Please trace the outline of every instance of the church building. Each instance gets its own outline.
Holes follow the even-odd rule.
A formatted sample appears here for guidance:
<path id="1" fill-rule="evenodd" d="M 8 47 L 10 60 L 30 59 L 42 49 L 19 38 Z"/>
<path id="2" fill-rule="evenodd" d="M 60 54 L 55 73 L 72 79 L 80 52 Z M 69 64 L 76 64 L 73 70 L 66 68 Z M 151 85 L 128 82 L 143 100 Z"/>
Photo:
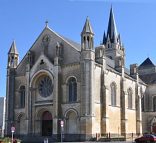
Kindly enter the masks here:
<path id="1" fill-rule="evenodd" d="M 10 135 L 12 126 L 16 127 L 15 136 L 23 137 L 50 137 L 58 139 L 62 131 L 63 133 L 64 140 L 87 140 L 95 137 L 97 134 L 101 136 L 121 137 L 126 138 L 132 134 L 137 135 L 142 134 L 142 124 L 141 101 L 146 89 L 146 84 L 139 77 L 137 64 L 130 65 L 130 70 L 125 67 L 125 50 L 116 26 L 113 10 L 111 7 L 109 18 L 107 31 L 103 37 L 103 42 L 97 47 L 94 46 L 94 33 L 89 18 L 87 17 L 81 33 L 81 43 L 79 44 L 67 38 L 60 35 L 49 28 L 47 24 L 32 46 L 23 58 L 19 63 L 19 54 L 15 42 L 13 42 L 8 53 L 7 78 L 6 113 L 6 135 Z"/>

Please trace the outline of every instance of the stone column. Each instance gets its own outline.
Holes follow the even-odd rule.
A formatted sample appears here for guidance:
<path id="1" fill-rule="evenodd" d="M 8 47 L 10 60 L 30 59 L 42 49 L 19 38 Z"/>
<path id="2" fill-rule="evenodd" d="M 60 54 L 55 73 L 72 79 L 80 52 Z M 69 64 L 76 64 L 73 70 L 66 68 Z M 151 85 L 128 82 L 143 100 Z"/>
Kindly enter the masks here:
<path id="1" fill-rule="evenodd" d="M 58 78 L 59 74 L 59 58 L 57 57 L 55 57 L 54 62 L 55 75 L 54 82 L 54 87 L 53 96 L 54 94 L 53 99 L 53 113 L 52 111 L 53 115 L 52 114 L 53 118 L 53 134 L 56 135 L 58 134 L 58 119 L 59 121 L 58 111 L 59 107 L 58 109 L 58 84 L 59 76 Z"/>
<path id="2" fill-rule="evenodd" d="M 124 76 L 124 67 L 122 66 L 121 70 L 122 70 L 121 85 L 121 92 L 120 90 L 121 94 L 121 135 L 123 135 L 126 139 L 127 127 L 127 103 L 128 105 L 127 100 L 127 91 L 125 85 L 126 85 L 125 81 L 126 83 Z"/>
<path id="3" fill-rule="evenodd" d="M 136 80 L 137 78 L 136 89 L 136 134 L 138 135 L 142 134 L 142 118 L 141 103 L 141 95 L 140 91 L 139 82 L 138 74 L 135 76 L 137 76 Z"/>
<path id="4" fill-rule="evenodd" d="M 109 91 L 108 86 L 104 86 L 102 87 L 103 93 L 102 97 L 103 95 L 102 109 L 101 108 L 102 115 L 102 120 L 101 123 L 102 121 L 101 126 L 101 134 L 105 134 L 104 135 L 109 133 Z"/>
<path id="5" fill-rule="evenodd" d="M 28 135 L 32 135 L 33 131 L 33 114 L 32 116 L 33 112 L 33 111 L 32 107 L 33 109 L 32 103 L 33 105 L 33 100 L 32 102 L 33 98 L 31 97 L 35 96 L 36 91 L 35 87 L 34 89 L 32 85 L 31 84 L 32 87 L 29 87 L 28 91 L 29 89 L 29 93 L 27 94 L 28 96 L 27 100 L 29 101 L 27 101 L 28 103 L 27 107 L 28 109 L 26 113 L 28 116 L 27 117 L 28 131 Z"/>
<path id="6" fill-rule="evenodd" d="M 26 127 L 28 128 L 25 129 L 28 135 L 29 134 L 31 133 L 31 128 L 30 130 L 31 125 L 30 125 L 32 121 L 31 120 L 30 113 L 31 115 L 30 110 L 31 107 L 30 104 L 31 99 L 28 98 L 32 98 L 30 96 L 30 90 L 31 92 L 30 87 L 30 63 L 28 62 L 26 66 L 26 84 L 25 91 L 26 89 L 25 93 L 26 91 L 25 96 L 25 108 L 26 114 L 25 118 L 26 122 Z"/>
<path id="7" fill-rule="evenodd" d="M 138 106 L 137 104 L 138 107 L 136 113 L 136 134 L 140 135 L 141 133 L 142 135 L 142 118 L 141 105 L 141 97 L 140 96 L 136 97 L 138 98 L 137 101 Z"/>
<path id="8" fill-rule="evenodd" d="M 126 139 L 127 127 L 127 110 L 126 112 L 127 108 L 127 95 L 125 91 L 120 91 L 122 92 L 121 97 L 121 135 L 123 135 Z"/>

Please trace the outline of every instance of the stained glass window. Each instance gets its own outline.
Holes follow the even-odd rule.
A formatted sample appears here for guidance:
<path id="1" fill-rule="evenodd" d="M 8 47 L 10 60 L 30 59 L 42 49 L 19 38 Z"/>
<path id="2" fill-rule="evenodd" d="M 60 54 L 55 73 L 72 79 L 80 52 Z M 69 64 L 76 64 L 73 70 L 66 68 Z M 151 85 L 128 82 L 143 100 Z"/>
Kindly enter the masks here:
<path id="1" fill-rule="evenodd" d="M 20 89 L 20 108 L 24 108 L 25 106 L 25 86 L 21 86 Z"/>
<path id="2" fill-rule="evenodd" d="M 132 109 L 133 104 L 132 103 L 132 90 L 130 89 L 128 89 L 128 108 L 131 109 Z"/>
<path id="3" fill-rule="evenodd" d="M 68 81 L 69 95 L 69 102 L 75 102 L 77 99 L 77 86 L 76 79 L 73 77 L 71 77 Z"/>
<path id="4" fill-rule="evenodd" d="M 53 90 L 53 86 L 52 81 L 48 76 L 43 77 L 42 79 L 40 79 L 38 87 L 40 95 L 43 97 L 47 97 L 51 95 Z"/>
<path id="5" fill-rule="evenodd" d="M 111 86 L 111 104 L 112 106 L 116 106 L 116 87 L 115 83 L 112 83 Z"/>

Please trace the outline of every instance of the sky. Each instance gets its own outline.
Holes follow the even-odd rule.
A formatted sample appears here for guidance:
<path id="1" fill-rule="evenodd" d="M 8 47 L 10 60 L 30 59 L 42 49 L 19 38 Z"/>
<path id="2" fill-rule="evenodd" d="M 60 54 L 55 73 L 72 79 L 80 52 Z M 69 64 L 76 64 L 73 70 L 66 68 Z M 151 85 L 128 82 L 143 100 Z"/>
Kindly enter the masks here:
<path id="1" fill-rule="evenodd" d="M 110 9 L 112 4 L 115 17 L 117 28 L 118 33 L 120 33 L 122 41 L 124 45 L 126 53 L 126 68 L 131 64 L 137 63 L 139 65 L 148 57 L 156 64 L 156 0 L 0 0 L 0 50 L 1 54 L 0 59 L 0 96 L 6 96 L 6 76 L 7 60 L 8 52 L 14 39 L 16 41 L 16 45 L 19 53 L 19 59 L 21 60 L 29 49 L 33 44 L 39 35 L 45 27 L 45 21 L 48 21 L 48 25 L 51 29 L 60 34 L 79 43 L 80 43 L 80 34 L 84 25 L 87 16 L 89 16 L 90 21 L 95 35 L 95 46 L 99 46 L 102 40 L 104 31 L 107 31 L 108 21 Z"/>

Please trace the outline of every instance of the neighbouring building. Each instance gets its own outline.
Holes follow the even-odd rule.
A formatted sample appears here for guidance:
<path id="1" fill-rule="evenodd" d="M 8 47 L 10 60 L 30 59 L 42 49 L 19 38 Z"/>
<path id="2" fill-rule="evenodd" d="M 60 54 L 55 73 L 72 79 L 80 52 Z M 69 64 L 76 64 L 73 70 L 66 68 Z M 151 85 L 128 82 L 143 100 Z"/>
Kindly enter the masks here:
<path id="1" fill-rule="evenodd" d="M 5 123 L 5 97 L 0 97 L 0 137 L 4 137 Z"/>
<path id="2" fill-rule="evenodd" d="M 138 75 L 138 68 L 137 64 L 130 65 L 130 71 L 125 66 L 125 49 L 123 45 L 115 23 L 113 11 L 111 7 L 107 31 L 103 37 L 103 42 L 97 47 L 94 46 L 94 33 L 88 17 L 87 18 L 81 33 L 81 45 L 71 40 L 60 35 L 49 28 L 47 24 L 37 39 L 20 62 L 19 61 L 19 54 L 14 40 L 8 53 L 7 77 L 6 116 L 6 134 L 11 135 L 10 129 L 12 125 L 16 127 L 15 135 L 28 138 L 32 136 L 39 137 L 43 137 L 47 136 L 57 138 L 61 131 L 60 121 L 62 120 L 64 124 L 63 128 L 64 138 L 66 140 L 86 140 L 96 136 L 98 134 L 105 136 L 109 134 L 112 137 L 117 137 L 122 136 L 126 138 L 133 133 L 138 135 L 142 134 L 142 124 L 141 101 L 146 89 L 147 84 L 140 79 Z"/>
<path id="3" fill-rule="evenodd" d="M 156 67 L 150 59 L 151 58 L 147 58 L 139 67 L 139 73 L 140 77 L 147 85 L 147 87 L 142 99 L 142 108 L 143 128 L 143 133 L 152 133 L 156 134 Z"/>

